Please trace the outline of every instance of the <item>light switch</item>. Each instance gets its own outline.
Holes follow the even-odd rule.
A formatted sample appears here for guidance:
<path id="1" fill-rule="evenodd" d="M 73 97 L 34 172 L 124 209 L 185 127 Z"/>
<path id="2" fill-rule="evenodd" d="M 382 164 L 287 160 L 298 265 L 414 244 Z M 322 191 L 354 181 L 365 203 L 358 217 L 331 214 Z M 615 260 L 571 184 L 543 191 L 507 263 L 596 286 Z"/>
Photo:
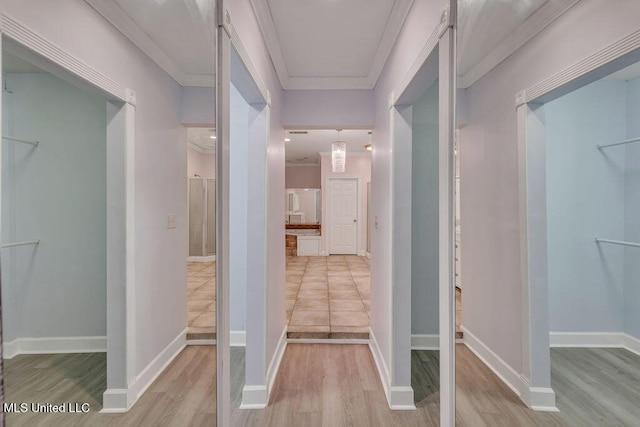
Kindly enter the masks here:
<path id="1" fill-rule="evenodd" d="M 174 214 L 170 214 L 168 215 L 167 216 L 167 229 L 175 229 L 177 225 L 177 216 Z"/>

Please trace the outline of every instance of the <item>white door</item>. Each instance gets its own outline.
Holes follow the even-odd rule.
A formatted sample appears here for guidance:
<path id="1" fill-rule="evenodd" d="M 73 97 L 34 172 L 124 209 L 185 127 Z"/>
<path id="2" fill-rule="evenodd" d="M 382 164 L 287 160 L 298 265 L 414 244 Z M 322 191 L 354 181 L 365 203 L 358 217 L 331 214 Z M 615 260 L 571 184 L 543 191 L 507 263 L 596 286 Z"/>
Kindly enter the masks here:
<path id="1" fill-rule="evenodd" d="M 330 243 L 329 254 L 357 254 L 357 202 L 358 196 L 357 179 L 337 179 L 335 180 L 330 180 L 330 194 L 329 211 L 330 229 Z"/>

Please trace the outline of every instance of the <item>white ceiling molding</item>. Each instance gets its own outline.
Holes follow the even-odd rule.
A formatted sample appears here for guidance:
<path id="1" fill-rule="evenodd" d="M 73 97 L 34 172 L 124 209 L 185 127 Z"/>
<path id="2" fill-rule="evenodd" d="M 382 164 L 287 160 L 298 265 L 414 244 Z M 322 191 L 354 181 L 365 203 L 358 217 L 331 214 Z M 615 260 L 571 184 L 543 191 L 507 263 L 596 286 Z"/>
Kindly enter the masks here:
<path id="1" fill-rule="evenodd" d="M 352 89 L 373 89 L 381 73 L 403 25 L 407 17 L 414 0 L 396 0 L 392 9 L 376 54 L 367 76 L 363 77 L 291 77 L 288 71 L 282 52 L 269 6 L 267 0 L 250 0 L 281 85 L 284 90 L 307 89 L 331 90 Z"/>
<path id="2" fill-rule="evenodd" d="M 559 0 L 547 2 L 513 32 L 501 42 L 487 55 L 467 72 L 463 75 L 459 76 L 458 85 L 459 88 L 468 88 L 507 58 L 532 38 L 543 30 L 570 9 L 577 4 L 580 0 Z"/>
<path id="3" fill-rule="evenodd" d="M 185 73 L 177 63 L 170 57 L 165 52 L 151 37 L 140 28 L 141 27 L 119 7 L 116 2 L 109 0 L 84 0 L 86 2 L 135 45 L 140 49 L 162 69 L 178 83 L 182 86 L 211 87 L 215 87 L 215 79 L 213 75 L 197 75 Z"/>

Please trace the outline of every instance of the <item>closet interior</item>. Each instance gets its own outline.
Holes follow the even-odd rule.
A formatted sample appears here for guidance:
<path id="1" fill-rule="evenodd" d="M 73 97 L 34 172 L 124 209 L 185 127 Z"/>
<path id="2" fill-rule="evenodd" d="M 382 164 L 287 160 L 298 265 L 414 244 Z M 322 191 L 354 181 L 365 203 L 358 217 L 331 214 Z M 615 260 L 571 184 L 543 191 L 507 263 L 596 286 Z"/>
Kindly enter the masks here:
<path id="1" fill-rule="evenodd" d="M 636 402 L 640 392 L 640 122 L 640 67 L 636 64 L 545 104 L 538 114 L 545 126 L 547 183 L 547 244 L 548 290 L 552 385 L 559 400 L 567 393 L 595 392 L 603 398 L 589 403 L 593 408 L 616 414 L 621 425 L 640 417 Z M 575 379 L 588 374 L 591 378 L 584 382 Z M 598 385 L 595 390 L 588 382 Z"/>
<path id="2" fill-rule="evenodd" d="M 103 392 L 106 388 L 106 299 L 107 262 L 106 227 L 107 101 L 99 96 L 78 87 L 47 72 L 27 59 L 20 48 L 2 52 L 2 93 L 1 204 L 2 320 L 5 394 L 7 402 L 87 402 L 93 411 L 101 409 Z M 6 417 L 10 426 L 14 421 L 28 424 L 38 413 L 18 414 L 9 413 Z"/>

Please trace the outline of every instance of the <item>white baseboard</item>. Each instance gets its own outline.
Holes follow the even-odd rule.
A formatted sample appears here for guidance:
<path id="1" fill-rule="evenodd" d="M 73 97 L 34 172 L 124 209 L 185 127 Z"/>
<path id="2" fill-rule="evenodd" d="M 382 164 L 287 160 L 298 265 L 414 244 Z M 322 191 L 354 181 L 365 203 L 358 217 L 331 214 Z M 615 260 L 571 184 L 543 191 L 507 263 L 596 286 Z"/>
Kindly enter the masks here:
<path id="1" fill-rule="evenodd" d="M 286 349 L 287 343 L 286 333 L 288 328 L 285 326 L 278 342 L 277 346 L 266 373 L 265 384 L 253 385 L 244 385 L 242 393 L 242 401 L 239 409 L 262 409 L 267 407 L 272 389 Z"/>
<path id="2" fill-rule="evenodd" d="M 592 348 L 623 348 L 640 356 L 640 339 L 634 337 L 628 334 L 616 332 L 550 332 L 550 347 L 557 347 Z"/>
<path id="3" fill-rule="evenodd" d="M 366 252 L 365 256 L 370 259 L 371 257 L 371 256 L 370 252 Z"/>
<path id="4" fill-rule="evenodd" d="M 329 255 L 327 251 L 320 251 L 320 256 L 329 256 Z"/>
<path id="5" fill-rule="evenodd" d="M 71 353 L 91 353 L 106 352 L 106 336 L 87 336 L 85 337 L 60 337 L 38 338 L 20 338 L 7 342 L 3 343 L 3 359 L 10 359 L 18 355 L 25 354 L 48 354 Z"/>
<path id="6" fill-rule="evenodd" d="M 435 334 L 415 334 L 411 336 L 411 350 L 439 350 L 439 335 Z"/>
<path id="7" fill-rule="evenodd" d="M 103 399 L 103 409 L 99 412 L 104 413 L 123 413 L 128 411 L 156 379 L 186 346 L 186 336 L 188 329 L 187 327 L 175 337 L 131 382 L 126 389 L 108 389 L 104 392 Z"/>
<path id="8" fill-rule="evenodd" d="M 361 250 L 358 252 L 358 256 L 362 256 L 362 257 L 366 256 L 366 252 L 365 250 Z"/>
<path id="9" fill-rule="evenodd" d="M 216 256 L 214 255 L 210 255 L 212 256 L 188 256 L 187 261 L 190 262 L 206 263 L 216 261 Z"/>
<path id="10" fill-rule="evenodd" d="M 347 345 L 369 345 L 369 339 L 324 339 L 302 338 L 288 338 L 287 341 L 288 344 L 324 344 Z"/>
<path id="11" fill-rule="evenodd" d="M 555 405 L 555 393 L 551 388 L 531 387 L 526 379 L 516 371 L 466 328 L 462 327 L 464 338 L 464 344 L 488 367 L 528 406 L 537 411 L 557 412 L 558 410 Z"/>
<path id="12" fill-rule="evenodd" d="M 230 331 L 230 347 L 246 347 L 246 331 Z"/>
<path id="13" fill-rule="evenodd" d="M 386 365 L 373 330 L 370 327 L 370 332 L 369 347 L 373 357 L 390 409 L 395 410 L 415 410 L 414 393 L 412 387 L 408 386 L 392 386 L 389 371 Z"/>
<path id="14" fill-rule="evenodd" d="M 216 339 L 198 339 L 196 340 L 187 340 L 186 343 L 187 346 L 215 346 L 216 344 Z"/>

